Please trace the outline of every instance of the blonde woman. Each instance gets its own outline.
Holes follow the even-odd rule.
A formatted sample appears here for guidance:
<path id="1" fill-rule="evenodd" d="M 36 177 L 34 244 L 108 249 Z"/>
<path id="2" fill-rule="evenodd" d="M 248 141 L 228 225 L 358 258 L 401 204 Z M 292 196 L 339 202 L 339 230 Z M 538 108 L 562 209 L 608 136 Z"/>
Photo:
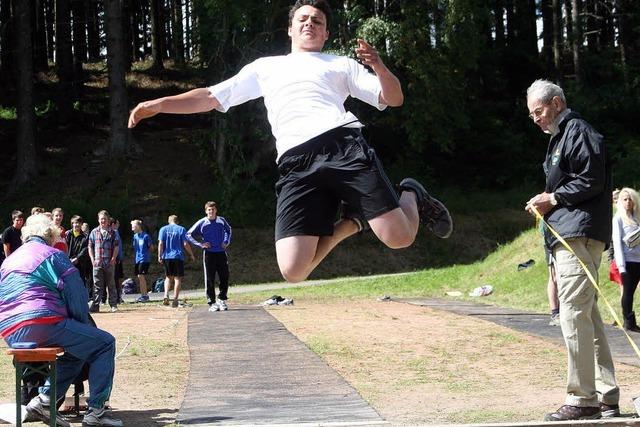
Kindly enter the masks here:
<path id="1" fill-rule="evenodd" d="M 622 293 L 621 302 L 624 324 L 624 328 L 629 331 L 640 332 L 640 328 L 637 324 L 635 314 L 633 310 L 633 302 L 634 294 L 640 278 L 640 245 L 630 245 L 625 242 L 629 236 L 640 228 L 639 210 L 640 198 L 637 192 L 630 188 L 622 188 L 616 204 L 617 211 L 613 219 L 612 238 L 615 260 L 622 278 Z"/>

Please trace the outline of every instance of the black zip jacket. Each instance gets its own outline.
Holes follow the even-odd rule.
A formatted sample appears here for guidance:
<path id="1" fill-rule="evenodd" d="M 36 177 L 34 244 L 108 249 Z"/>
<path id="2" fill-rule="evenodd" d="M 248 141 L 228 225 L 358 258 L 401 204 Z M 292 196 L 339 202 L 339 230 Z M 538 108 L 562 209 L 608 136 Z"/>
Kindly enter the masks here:
<path id="1" fill-rule="evenodd" d="M 554 193 L 558 204 L 545 215 L 545 220 L 565 239 L 579 237 L 591 238 L 608 244 L 611 240 L 612 208 L 611 196 L 612 192 L 612 185 L 610 163 L 602 136 L 575 112 L 570 112 L 559 124 L 559 132 L 551 138 L 543 167 L 546 177 L 546 193 Z M 545 242 L 550 249 L 559 241 L 545 228 Z"/>
<path id="2" fill-rule="evenodd" d="M 73 235 L 73 230 L 71 229 L 67 231 L 65 238 L 67 246 L 69 249 L 69 258 L 78 258 L 78 263 L 75 267 L 86 267 L 91 265 L 90 260 L 88 252 L 88 237 L 86 234 L 82 233 L 77 237 Z"/>

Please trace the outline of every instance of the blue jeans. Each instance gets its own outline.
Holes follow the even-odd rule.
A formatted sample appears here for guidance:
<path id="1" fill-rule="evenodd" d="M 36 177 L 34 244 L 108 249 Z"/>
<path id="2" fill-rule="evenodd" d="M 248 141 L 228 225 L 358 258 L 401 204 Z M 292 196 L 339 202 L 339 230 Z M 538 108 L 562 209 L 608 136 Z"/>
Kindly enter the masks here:
<path id="1" fill-rule="evenodd" d="M 71 384 L 80 374 L 85 363 L 89 364 L 89 380 L 90 396 L 87 400 L 88 407 L 102 408 L 109 397 L 112 389 L 115 360 L 115 338 L 109 333 L 88 324 L 82 323 L 72 319 L 67 319 L 54 324 L 34 325 L 24 326 L 5 339 L 9 346 L 16 342 L 27 341 L 36 342 L 39 347 L 63 347 L 65 352 L 57 361 L 57 399 L 63 397 Z M 49 394 L 49 379 L 40 389 L 40 393 Z"/>

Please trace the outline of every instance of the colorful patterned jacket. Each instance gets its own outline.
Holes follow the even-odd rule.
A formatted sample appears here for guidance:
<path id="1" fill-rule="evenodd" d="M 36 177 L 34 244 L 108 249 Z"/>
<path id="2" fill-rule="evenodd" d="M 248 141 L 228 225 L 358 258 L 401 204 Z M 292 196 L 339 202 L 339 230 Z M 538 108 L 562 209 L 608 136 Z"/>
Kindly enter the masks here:
<path id="1" fill-rule="evenodd" d="M 17 330 L 28 325 L 56 323 L 67 318 L 71 318 L 84 323 L 88 323 L 88 295 L 78 271 L 72 264 L 66 254 L 46 244 L 44 240 L 38 237 L 31 237 L 4 261 L 0 270 L 0 336 L 5 338 Z"/>

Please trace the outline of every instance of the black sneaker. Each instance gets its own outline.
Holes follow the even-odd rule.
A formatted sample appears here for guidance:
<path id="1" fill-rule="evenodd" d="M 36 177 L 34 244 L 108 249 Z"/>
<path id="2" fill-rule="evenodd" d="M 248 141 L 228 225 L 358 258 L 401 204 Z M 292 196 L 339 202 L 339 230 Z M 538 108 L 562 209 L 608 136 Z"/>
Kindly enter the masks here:
<path id="1" fill-rule="evenodd" d="M 341 219 L 348 219 L 352 221 L 357 225 L 359 234 L 369 229 L 368 223 L 364 216 L 362 212 L 356 208 L 343 201 L 341 203 Z"/>
<path id="2" fill-rule="evenodd" d="M 453 222 L 448 210 L 442 202 L 430 196 L 426 190 L 419 182 L 412 178 L 405 178 L 400 183 L 398 187 L 401 191 L 411 191 L 415 193 L 416 197 L 420 222 L 426 226 L 435 236 L 444 239 L 449 237 L 453 230 Z"/>
<path id="3" fill-rule="evenodd" d="M 582 407 L 567 405 L 562 405 L 555 413 L 545 414 L 544 421 L 559 421 L 580 420 L 597 419 L 601 418 L 601 412 L 599 407 Z"/>
<path id="4" fill-rule="evenodd" d="M 599 406 L 601 413 L 602 418 L 609 418 L 618 417 L 620 416 L 620 412 L 619 405 L 617 404 L 605 404 L 601 402 L 600 401 Z"/>

